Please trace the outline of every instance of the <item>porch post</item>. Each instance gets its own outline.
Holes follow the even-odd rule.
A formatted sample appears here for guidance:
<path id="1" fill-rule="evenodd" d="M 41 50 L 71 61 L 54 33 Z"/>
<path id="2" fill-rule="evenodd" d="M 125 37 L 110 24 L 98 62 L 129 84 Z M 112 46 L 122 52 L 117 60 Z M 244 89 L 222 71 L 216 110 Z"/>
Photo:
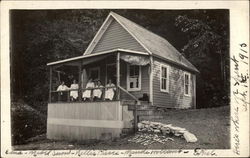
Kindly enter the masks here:
<path id="1" fill-rule="evenodd" d="M 82 63 L 81 60 L 78 67 L 79 69 L 78 85 L 78 99 L 80 103 L 82 100 L 81 101 L 82 97 L 82 83 L 81 79 L 82 73 Z"/>
<path id="2" fill-rule="evenodd" d="M 105 78 L 104 85 L 105 85 L 103 90 L 102 88 L 103 93 L 102 98 L 103 102 L 105 99 L 106 91 L 106 87 L 108 82 L 107 69 L 107 58 L 104 59 L 105 63 Z"/>
<path id="3" fill-rule="evenodd" d="M 150 56 L 150 63 L 149 67 L 150 71 L 149 78 L 149 101 L 150 101 L 152 105 L 154 105 L 153 102 L 153 58 L 151 54 Z"/>
<path id="4" fill-rule="evenodd" d="M 196 109 L 196 74 L 194 74 L 193 77 L 193 90 L 194 104 L 194 109 Z"/>
<path id="5" fill-rule="evenodd" d="M 117 60 L 116 65 L 116 71 L 117 69 L 116 73 L 117 79 L 116 78 L 117 92 L 117 100 L 121 99 L 120 98 L 120 91 L 118 87 L 119 85 L 120 87 L 120 54 L 118 51 L 117 55 L 117 59 L 115 60 Z"/>
<path id="6" fill-rule="evenodd" d="M 52 93 L 51 95 L 52 91 L 52 66 L 50 66 L 49 69 L 50 73 L 49 74 L 49 103 L 51 103 L 51 97 Z"/>

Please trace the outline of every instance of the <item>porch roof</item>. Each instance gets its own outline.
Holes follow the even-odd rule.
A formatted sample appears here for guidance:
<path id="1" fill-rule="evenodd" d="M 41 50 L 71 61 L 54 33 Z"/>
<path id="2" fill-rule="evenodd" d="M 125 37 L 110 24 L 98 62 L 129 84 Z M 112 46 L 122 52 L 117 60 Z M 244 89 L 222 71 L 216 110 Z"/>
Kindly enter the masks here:
<path id="1" fill-rule="evenodd" d="M 118 52 L 132 53 L 133 54 L 146 55 L 148 56 L 149 54 L 144 52 L 140 52 L 131 50 L 123 49 L 111 49 L 113 50 L 109 50 L 97 53 L 89 54 L 76 57 L 66 59 L 53 62 L 47 63 L 48 67 L 49 66 L 65 63 L 68 62 L 72 62 L 74 61 L 83 59 L 92 57 L 96 56 L 100 56 L 101 55 L 113 53 Z"/>

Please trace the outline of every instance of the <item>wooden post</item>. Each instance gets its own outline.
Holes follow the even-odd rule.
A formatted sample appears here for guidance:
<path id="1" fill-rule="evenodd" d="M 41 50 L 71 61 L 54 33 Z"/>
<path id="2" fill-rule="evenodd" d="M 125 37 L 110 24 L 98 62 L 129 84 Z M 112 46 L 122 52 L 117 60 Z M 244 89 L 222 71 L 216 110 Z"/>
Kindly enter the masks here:
<path id="1" fill-rule="evenodd" d="M 80 103 L 82 100 L 82 82 L 81 78 L 82 72 L 82 64 L 80 60 L 79 68 L 79 72 L 78 85 L 79 89 L 78 87 L 78 99 Z"/>
<path id="2" fill-rule="evenodd" d="M 117 60 L 116 65 L 116 75 L 117 77 L 116 84 L 118 88 L 117 89 L 117 100 L 120 100 L 120 92 L 119 88 L 120 84 L 120 54 L 118 51 L 117 56 L 116 62 Z"/>
<path id="3" fill-rule="evenodd" d="M 107 71 L 107 58 L 105 58 L 105 76 L 106 74 L 105 78 L 104 87 L 103 91 L 102 100 L 105 101 L 106 89 L 106 87 L 108 83 L 108 78 L 107 74 L 108 76 Z"/>
<path id="4" fill-rule="evenodd" d="M 194 103 L 194 107 L 196 110 L 196 74 L 194 74 L 193 77 L 193 91 Z"/>
<path id="5" fill-rule="evenodd" d="M 65 91 L 67 95 L 67 102 L 70 102 L 70 91 Z"/>
<path id="6" fill-rule="evenodd" d="M 105 58 L 104 62 L 105 60 L 105 81 L 104 85 L 107 85 L 108 81 L 108 77 L 107 74 L 108 76 L 107 71 L 107 58 Z"/>
<path id="7" fill-rule="evenodd" d="M 52 96 L 51 92 L 52 94 L 52 66 L 50 66 L 49 69 L 50 70 L 49 77 L 49 103 L 51 103 L 51 98 Z"/>
<path id="8" fill-rule="evenodd" d="M 150 71 L 149 78 L 149 100 L 151 103 L 151 105 L 155 105 L 153 103 L 153 58 L 151 54 L 150 59 L 150 63 L 149 67 Z"/>
<path id="9" fill-rule="evenodd" d="M 136 133 L 138 128 L 136 127 L 138 127 L 137 123 L 138 125 L 137 114 L 137 105 L 140 103 L 136 101 L 135 103 L 134 116 L 134 132 Z"/>
<path id="10" fill-rule="evenodd" d="M 57 102 L 61 102 L 61 96 L 62 92 L 58 92 L 57 95 L 58 93 L 58 98 Z"/>

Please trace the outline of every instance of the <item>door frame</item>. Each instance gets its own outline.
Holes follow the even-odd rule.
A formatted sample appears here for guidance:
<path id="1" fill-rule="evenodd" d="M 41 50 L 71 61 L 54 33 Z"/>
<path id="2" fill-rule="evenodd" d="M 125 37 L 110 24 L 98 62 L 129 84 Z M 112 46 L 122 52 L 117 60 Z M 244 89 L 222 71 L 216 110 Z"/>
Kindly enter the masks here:
<path id="1" fill-rule="evenodd" d="M 108 76 L 107 71 L 108 66 L 112 66 L 112 65 L 116 66 L 116 63 L 108 63 L 110 64 L 106 64 L 106 69 L 104 70 L 106 70 L 105 74 L 106 72 L 105 81 L 105 85 L 106 85 L 108 81 L 108 77 L 107 74 Z"/>

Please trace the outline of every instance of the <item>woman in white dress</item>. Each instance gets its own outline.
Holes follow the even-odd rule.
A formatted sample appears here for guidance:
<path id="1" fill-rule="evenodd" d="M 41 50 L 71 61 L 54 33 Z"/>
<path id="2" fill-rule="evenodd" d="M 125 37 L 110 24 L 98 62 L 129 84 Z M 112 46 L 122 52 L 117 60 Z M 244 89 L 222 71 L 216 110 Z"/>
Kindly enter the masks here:
<path id="1" fill-rule="evenodd" d="M 76 80 L 73 80 L 73 82 L 70 87 L 71 91 L 70 90 L 70 95 L 71 101 L 75 101 L 78 97 L 78 89 L 79 87 L 77 83 L 76 84 Z"/>
<path id="2" fill-rule="evenodd" d="M 83 92 L 82 97 L 85 102 L 86 99 L 90 99 L 91 97 L 91 92 L 93 87 L 94 89 L 94 82 L 92 82 L 92 78 L 90 78 L 86 86 L 86 90 Z"/>
<path id="3" fill-rule="evenodd" d="M 99 80 L 97 81 L 96 82 L 95 89 L 93 91 L 93 96 L 94 100 L 100 100 L 102 95 L 103 90 L 103 86 L 101 85 L 101 81 Z"/>
<path id="4" fill-rule="evenodd" d="M 112 83 L 111 79 L 109 79 L 108 84 L 106 86 L 105 96 L 105 100 L 113 100 L 113 99 L 115 92 L 116 89 L 114 84 Z"/>
<path id="5" fill-rule="evenodd" d="M 59 91 L 58 100 L 59 101 L 66 101 L 67 99 L 66 100 L 67 96 L 67 92 L 69 88 L 65 85 L 64 80 L 63 82 L 62 80 L 61 85 L 59 85 L 59 88 L 58 86 L 57 91 Z"/>

